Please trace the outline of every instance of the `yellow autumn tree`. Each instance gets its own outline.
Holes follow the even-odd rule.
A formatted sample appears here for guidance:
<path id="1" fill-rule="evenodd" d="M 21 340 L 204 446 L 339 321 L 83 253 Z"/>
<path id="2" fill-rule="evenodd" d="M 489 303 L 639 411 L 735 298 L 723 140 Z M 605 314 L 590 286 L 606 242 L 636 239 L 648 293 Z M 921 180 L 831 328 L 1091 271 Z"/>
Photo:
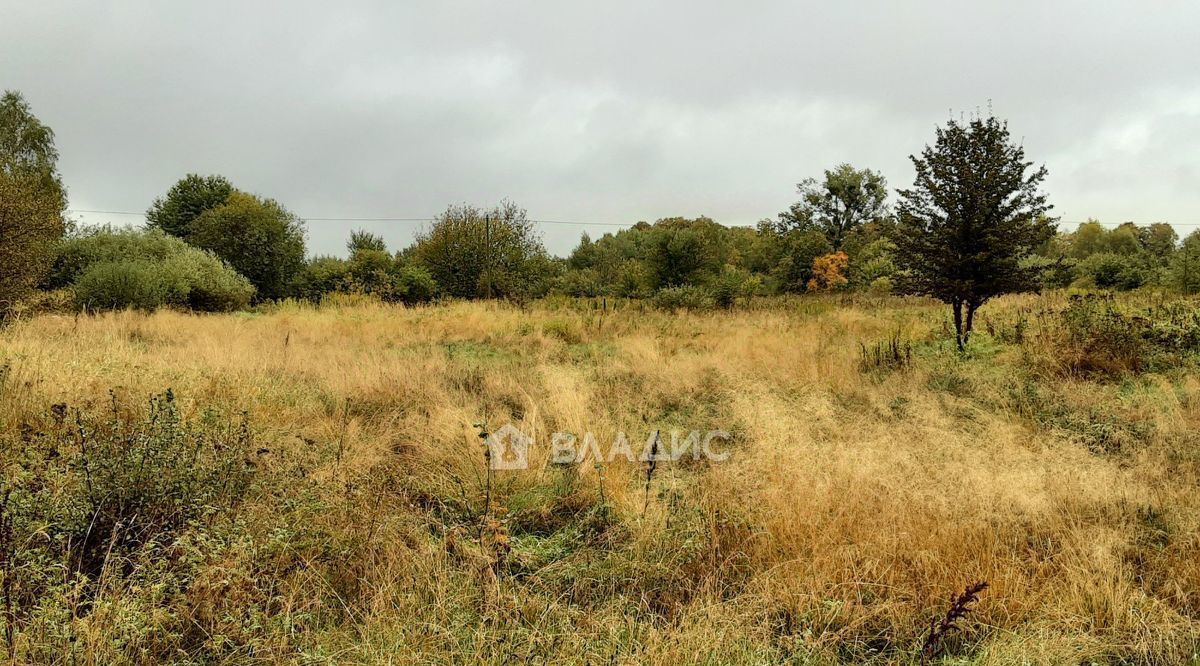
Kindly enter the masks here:
<path id="1" fill-rule="evenodd" d="M 812 265 L 812 275 L 807 284 L 807 290 L 811 292 L 818 292 L 831 291 L 845 286 L 849 282 L 847 277 L 849 260 L 848 255 L 841 250 L 833 253 L 822 255 L 815 258 Z"/>

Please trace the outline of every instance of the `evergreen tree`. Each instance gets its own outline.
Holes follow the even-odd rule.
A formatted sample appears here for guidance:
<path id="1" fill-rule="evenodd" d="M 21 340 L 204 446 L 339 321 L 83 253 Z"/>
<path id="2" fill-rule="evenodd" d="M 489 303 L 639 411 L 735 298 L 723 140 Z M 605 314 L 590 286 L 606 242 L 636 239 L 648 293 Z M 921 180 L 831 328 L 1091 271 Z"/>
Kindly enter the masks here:
<path id="1" fill-rule="evenodd" d="M 1054 220 L 1045 215 L 1051 208 L 1039 187 L 1047 173 L 1045 166 L 1033 169 L 1022 147 L 1012 141 L 1006 124 L 991 116 L 963 123 L 952 121 L 937 129 L 935 145 L 910 158 L 917 172 L 913 188 L 900 191 L 899 218 L 895 242 L 897 263 L 902 270 L 898 286 L 904 292 L 931 296 L 952 305 L 957 345 L 961 351 L 968 342 L 976 310 L 988 300 L 1002 294 L 1036 290 L 1039 286 L 1039 268 L 1023 261 L 1055 234 Z"/>

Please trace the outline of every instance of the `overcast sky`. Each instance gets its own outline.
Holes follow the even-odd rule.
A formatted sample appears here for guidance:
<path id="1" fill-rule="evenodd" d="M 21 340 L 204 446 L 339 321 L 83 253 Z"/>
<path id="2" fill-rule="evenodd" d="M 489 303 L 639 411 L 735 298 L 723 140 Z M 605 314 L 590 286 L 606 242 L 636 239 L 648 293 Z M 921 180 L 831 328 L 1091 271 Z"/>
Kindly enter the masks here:
<path id="1" fill-rule="evenodd" d="M 1200 227 L 1200 3 L 1189 0 L 1123 2 L 1011 0 L 983 3 L 946 0 L 673 2 L 458 2 L 217 2 L 0 0 L 0 87 L 23 91 L 38 117 L 54 128 L 72 208 L 141 212 L 185 172 L 222 173 L 243 189 L 276 198 L 303 217 L 427 217 L 456 202 L 486 204 L 510 197 L 537 219 L 628 224 L 662 217 L 707 215 L 725 224 L 749 224 L 788 207 L 798 181 L 842 162 L 881 170 L 894 190 L 912 182 L 907 155 L 919 151 L 949 114 L 992 105 L 1034 159 L 1050 169 L 1046 189 L 1063 220 L 1171 221 L 1182 233 Z M 407 243 L 418 224 L 309 222 L 310 252 L 340 252 L 351 227 L 380 231 L 395 248 Z M 566 254 L 585 229 L 596 236 L 614 227 L 543 225 L 550 251 Z M 137 218 L 87 214 L 84 221 L 139 222 Z"/>

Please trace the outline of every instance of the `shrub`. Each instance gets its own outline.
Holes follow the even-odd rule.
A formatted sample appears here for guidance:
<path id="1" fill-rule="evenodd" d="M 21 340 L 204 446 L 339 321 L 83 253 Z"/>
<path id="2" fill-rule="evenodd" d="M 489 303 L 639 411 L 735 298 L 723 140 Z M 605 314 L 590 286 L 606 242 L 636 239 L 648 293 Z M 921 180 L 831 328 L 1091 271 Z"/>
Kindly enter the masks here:
<path id="1" fill-rule="evenodd" d="M 349 276 L 349 270 L 348 261 L 335 257 L 321 256 L 308 261 L 297 276 L 294 289 L 297 297 L 319 303 L 325 294 L 343 291 Z"/>
<path id="2" fill-rule="evenodd" d="M 249 490 L 254 476 L 252 438 L 244 421 L 240 426 L 189 422 L 182 417 L 170 390 L 153 398 L 144 413 L 127 416 L 114 398 L 111 412 L 101 418 L 80 410 L 72 414 L 65 404 L 53 405 L 50 417 L 39 430 L 30 426 L 20 440 L 0 439 L 0 448 L 9 464 L 0 480 L 4 520 L 13 538 L 4 540 L 2 557 L 14 565 L 9 573 L 14 576 L 7 599 L 14 617 L 29 612 L 65 592 L 87 598 L 100 592 L 98 578 L 103 571 L 125 571 L 123 563 L 168 544 L 201 517 L 210 522 L 231 513 Z"/>
<path id="3" fill-rule="evenodd" d="M 294 288 L 298 296 L 317 303 L 328 293 L 346 293 L 369 294 L 387 302 L 401 302 L 409 305 L 431 301 L 437 294 L 437 285 L 430 273 L 422 267 L 408 263 L 403 260 L 375 247 L 356 250 L 349 261 L 331 257 L 320 257 L 308 262 L 295 281 Z"/>
<path id="4" fill-rule="evenodd" d="M 726 309 L 731 309 L 736 303 L 738 299 L 752 295 L 759 287 L 761 283 L 760 279 L 744 269 L 726 265 L 718 276 L 712 280 L 710 291 L 716 305 Z"/>
<path id="5" fill-rule="evenodd" d="M 84 309 L 117 309 L 130 308 L 151 310 L 182 299 L 186 293 L 183 285 L 172 279 L 176 276 L 162 269 L 161 264 L 143 260 L 128 260 L 124 261 L 98 263 L 86 270 L 75 283 L 75 298 L 77 306 Z"/>
<path id="6" fill-rule="evenodd" d="M 589 268 L 571 269 L 564 272 L 556 282 L 553 290 L 558 293 L 575 297 L 597 297 L 605 294 L 605 286 L 596 270 Z"/>
<path id="7" fill-rule="evenodd" d="M 187 243 L 157 230 L 145 231 L 104 227 L 84 232 L 62 240 L 56 249 L 53 269 L 42 286 L 49 289 L 68 288 L 90 267 L 99 263 L 132 260 L 143 260 L 151 262 L 161 262 L 169 257 L 187 250 Z"/>
<path id="8" fill-rule="evenodd" d="M 1068 369 L 1086 374 L 1118 374 L 1141 369 L 1145 352 L 1140 323 L 1125 316 L 1116 309 L 1113 298 L 1093 295 L 1071 297 L 1069 304 L 1059 315 L 1063 335 L 1058 344 L 1060 357 Z"/>
<path id="9" fill-rule="evenodd" d="M 1111 253 L 1093 254 L 1079 262 L 1077 270 L 1080 277 L 1094 286 L 1105 289 L 1128 290 L 1138 288 L 1150 282 L 1153 276 L 1151 271 L 1137 256 L 1128 256 Z"/>
<path id="10" fill-rule="evenodd" d="M 190 249 L 169 259 L 160 266 L 169 282 L 178 281 L 185 289 L 182 300 L 171 305 L 184 305 L 196 311 L 218 312 L 238 310 L 248 306 L 256 290 L 247 279 L 233 270 L 214 256 L 199 250 Z"/>
<path id="11" fill-rule="evenodd" d="M 1161 305 L 1138 314 L 1123 312 L 1110 295 L 1073 295 L 1067 307 L 1051 316 L 1049 330 L 1043 332 L 1043 342 L 1050 342 L 1046 356 L 1051 364 L 1067 371 L 1090 375 L 1118 376 L 1126 373 L 1161 367 L 1173 367 L 1193 359 L 1200 350 L 1200 310 L 1188 303 Z"/>
<path id="12" fill-rule="evenodd" d="M 106 228 L 64 240 L 59 245 L 53 271 L 44 286 L 54 289 L 72 287 L 77 306 L 95 309 L 113 309 L 128 308 L 151 309 L 164 306 L 185 307 L 202 311 L 230 311 L 247 306 L 255 291 L 249 282 L 215 256 L 159 231 L 114 230 Z"/>
<path id="13" fill-rule="evenodd" d="M 257 297 L 263 299 L 278 299 L 292 295 L 292 286 L 304 265 L 305 249 L 305 233 L 302 221 L 276 201 L 240 192 L 233 192 L 224 204 L 204 211 L 190 223 L 188 241 L 195 246 L 208 250 L 225 260 L 255 286 Z"/>
<path id="14" fill-rule="evenodd" d="M 1077 269 L 1075 260 L 1065 256 L 1046 256 L 1039 254 L 1032 254 L 1019 261 L 1022 268 L 1034 270 L 1039 276 L 1038 280 L 1042 289 L 1067 288 L 1077 277 Z"/>
<path id="15" fill-rule="evenodd" d="M 881 296 L 891 295 L 893 288 L 893 283 L 890 277 L 879 277 L 872 281 L 867 289 L 872 295 Z"/>
<path id="16" fill-rule="evenodd" d="M 812 263 L 812 275 L 807 284 L 807 290 L 811 292 L 818 291 L 832 291 L 848 285 L 847 273 L 849 265 L 849 257 L 843 252 L 839 251 L 817 257 Z"/>
<path id="17" fill-rule="evenodd" d="M 74 288 L 77 307 L 92 309 L 115 309 L 132 308 L 150 310 L 165 306 L 184 307 L 200 311 L 229 311 L 247 307 L 255 290 L 248 281 L 214 257 L 202 251 L 190 249 L 163 261 L 135 260 L 111 261 L 92 265 L 76 280 Z"/>
<path id="18" fill-rule="evenodd" d="M 655 293 L 652 300 L 654 307 L 665 310 L 703 310 L 712 309 L 716 304 L 712 294 L 706 289 L 696 286 L 664 287 Z"/>
<path id="19" fill-rule="evenodd" d="M 412 250 L 412 257 L 428 271 L 439 287 L 452 297 L 461 298 L 538 296 L 544 291 L 543 282 L 547 266 L 546 252 L 534 223 L 528 219 L 526 211 L 513 203 L 506 201 L 489 210 L 468 205 L 452 206 L 436 218 L 428 229 L 418 234 Z"/>
<path id="20" fill-rule="evenodd" d="M 422 267 L 413 265 L 408 265 L 400 269 L 396 279 L 399 289 L 399 300 L 407 304 L 429 302 L 437 295 L 438 285 L 429 271 Z"/>

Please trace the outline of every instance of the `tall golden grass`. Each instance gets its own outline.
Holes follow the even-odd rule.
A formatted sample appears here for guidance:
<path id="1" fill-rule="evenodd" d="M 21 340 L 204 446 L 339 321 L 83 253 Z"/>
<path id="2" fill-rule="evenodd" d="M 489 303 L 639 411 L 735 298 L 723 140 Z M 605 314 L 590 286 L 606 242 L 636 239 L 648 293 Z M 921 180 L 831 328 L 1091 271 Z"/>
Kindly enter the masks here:
<path id="1" fill-rule="evenodd" d="M 0 394 L 0 426 L 10 433 L 55 403 L 103 406 L 111 389 L 131 403 L 171 387 L 189 413 L 246 411 L 264 446 L 277 454 L 343 448 L 342 456 L 322 455 L 305 471 L 358 502 L 309 517 L 329 534 L 354 534 L 350 555 L 310 558 L 279 575 L 271 628 L 247 629 L 234 613 L 253 555 L 210 563 L 185 593 L 184 615 L 208 634 L 255 635 L 254 650 L 229 651 L 226 661 L 341 663 L 502 663 L 538 657 L 547 663 L 915 663 L 930 620 L 945 613 L 948 598 L 981 579 L 990 585 L 945 653 L 977 664 L 1191 663 L 1200 641 L 1200 375 L 1184 369 L 1102 381 L 1047 370 L 1056 351 L 1045 342 L 1000 343 L 981 331 L 967 357 L 951 351 L 944 308 L 921 300 L 801 298 L 717 313 L 662 313 L 626 302 L 546 301 L 522 309 L 498 303 L 459 303 L 411 310 L 347 298 L 318 308 L 290 303 L 256 313 L 207 316 L 170 312 L 35 317 L 0 330 L 0 363 L 10 367 Z M 731 458 L 723 463 L 661 463 L 646 504 L 644 465 L 618 462 L 561 469 L 548 464 L 550 432 L 595 433 L 603 443 L 621 429 L 638 445 L 654 430 L 729 430 Z M 535 438 L 530 470 L 495 473 L 493 492 L 513 542 L 504 567 L 474 545 L 473 527 L 446 517 L 448 506 L 480 506 L 484 460 L 474 424 L 485 420 L 493 428 L 510 421 Z M 93 615 L 77 619 L 77 642 L 92 662 L 148 663 Z M 874 373 L 861 370 L 860 347 L 897 335 L 916 344 L 911 367 Z M 1060 305 L 1062 296 L 1006 298 L 985 307 L 981 316 L 1001 327 L 1020 310 Z M 1088 447 L 1089 429 L 1138 424 L 1117 454 Z M 1063 414 L 1085 415 L 1079 429 L 1040 417 L 1030 391 Z M 599 473 L 604 474 L 606 515 L 597 517 Z"/>

